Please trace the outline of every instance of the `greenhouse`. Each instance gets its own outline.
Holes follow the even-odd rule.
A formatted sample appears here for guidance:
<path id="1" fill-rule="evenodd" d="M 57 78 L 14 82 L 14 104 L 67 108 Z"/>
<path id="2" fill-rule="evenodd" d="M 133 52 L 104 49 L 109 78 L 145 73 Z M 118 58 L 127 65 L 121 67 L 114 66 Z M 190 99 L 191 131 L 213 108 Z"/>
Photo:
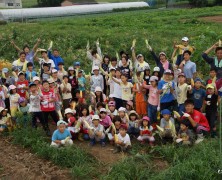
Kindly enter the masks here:
<path id="1" fill-rule="evenodd" d="M 81 14 L 87 14 L 103 12 L 109 12 L 115 9 L 130 8 L 149 7 L 148 3 L 144 2 L 131 2 L 127 3 L 116 3 L 102 4 L 82 5 L 71 6 L 65 7 L 61 7 L 39 8 L 16 9 L 14 9 L 0 10 L 0 16 L 3 20 L 7 21 L 20 20 L 25 20 L 32 19 L 45 18 L 56 17 L 69 16 Z"/>

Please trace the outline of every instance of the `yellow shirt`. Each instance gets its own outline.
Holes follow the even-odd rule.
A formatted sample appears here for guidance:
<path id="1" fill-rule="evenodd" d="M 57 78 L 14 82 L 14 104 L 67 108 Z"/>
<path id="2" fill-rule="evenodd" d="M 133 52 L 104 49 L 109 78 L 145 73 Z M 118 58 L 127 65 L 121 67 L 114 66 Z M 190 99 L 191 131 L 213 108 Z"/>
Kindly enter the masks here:
<path id="1" fill-rule="evenodd" d="M 175 46 L 179 49 L 179 54 L 183 54 L 184 51 L 189 50 L 192 54 L 194 50 L 193 46 L 187 45 L 189 46 L 180 45 Z"/>

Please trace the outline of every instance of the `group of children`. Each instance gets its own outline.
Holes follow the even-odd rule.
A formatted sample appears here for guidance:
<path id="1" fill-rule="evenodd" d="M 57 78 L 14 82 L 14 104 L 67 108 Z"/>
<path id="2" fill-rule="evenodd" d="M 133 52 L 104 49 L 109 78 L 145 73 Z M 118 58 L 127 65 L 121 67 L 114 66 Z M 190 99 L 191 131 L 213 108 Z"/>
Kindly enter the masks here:
<path id="1" fill-rule="evenodd" d="M 80 62 L 74 62 L 74 65 L 65 70 L 64 62 L 56 49 L 51 53 L 51 47 L 47 50 L 37 48 L 31 59 L 28 45 L 23 48 L 24 52 L 20 52 L 20 58 L 13 65 L 12 72 L 6 68 L 2 68 L 2 73 L 0 91 L 0 132 L 8 129 L 10 132 L 17 123 L 17 113 L 19 112 L 26 116 L 27 112 L 32 114 L 32 127 L 36 128 L 39 121 L 47 135 L 51 135 L 48 123 L 49 117 L 56 123 L 57 127 L 52 136 L 52 141 L 51 146 L 56 147 L 73 144 L 73 140 L 77 139 L 81 141 L 85 140 L 89 140 L 92 147 L 99 142 L 103 148 L 108 141 L 115 146 L 114 154 L 121 151 L 128 152 L 131 147 L 131 139 L 134 138 L 143 144 L 147 142 L 152 146 L 155 144 L 155 139 L 160 138 L 163 143 L 170 142 L 174 142 L 178 144 L 189 144 L 198 143 L 202 141 L 205 135 L 210 133 L 212 138 L 216 137 L 216 130 L 217 108 L 220 100 L 216 86 L 216 81 L 217 69 L 211 68 L 210 72 L 210 78 L 205 82 L 196 76 L 193 64 L 189 59 L 195 48 L 189 45 L 189 38 L 183 37 L 181 45 L 174 45 L 175 50 L 173 56 L 179 51 L 175 65 L 168 60 L 166 55 L 163 51 L 157 56 L 146 40 L 146 46 L 153 56 L 157 66 L 152 71 L 149 64 L 144 60 L 144 56 L 141 53 L 136 56 L 135 49 L 136 40 L 133 41 L 132 49 L 132 59 L 127 53 L 123 51 L 116 57 L 111 58 L 107 55 L 103 55 L 101 51 L 99 41 L 96 42 L 97 50 L 90 51 L 89 44 L 87 44 L 87 56 L 92 62 L 92 69 L 91 74 L 86 75 L 82 68 Z M 188 77 L 182 66 L 188 66 L 192 66 L 193 77 Z M 34 64 L 30 59 L 40 62 L 40 71 L 36 73 Z M 42 57 L 38 58 L 38 52 L 40 52 Z M 29 61 L 25 59 L 28 55 Z"/>

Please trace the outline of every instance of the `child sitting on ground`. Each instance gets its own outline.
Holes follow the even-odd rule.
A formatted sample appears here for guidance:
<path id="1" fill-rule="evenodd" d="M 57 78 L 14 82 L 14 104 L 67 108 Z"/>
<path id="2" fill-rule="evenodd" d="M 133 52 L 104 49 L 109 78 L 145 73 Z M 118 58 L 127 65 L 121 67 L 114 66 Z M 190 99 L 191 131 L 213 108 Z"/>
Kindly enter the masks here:
<path id="1" fill-rule="evenodd" d="M 139 129 L 140 119 L 139 121 L 139 116 L 136 111 L 132 110 L 131 112 L 130 110 L 129 117 L 129 127 L 128 131 L 129 135 L 136 136 L 138 136 L 140 131 Z"/>
<path id="2" fill-rule="evenodd" d="M 193 132 L 189 129 L 188 130 L 189 124 L 187 120 L 182 120 L 184 121 L 181 121 L 180 125 L 180 129 L 178 133 L 177 140 L 176 138 L 176 143 L 184 145 L 188 145 L 192 144 L 194 136 Z"/>
<path id="3" fill-rule="evenodd" d="M 118 113 L 118 112 L 115 107 L 116 104 L 115 101 L 110 101 L 108 104 L 108 114 L 111 118 L 112 119 L 119 114 Z"/>
<path id="4" fill-rule="evenodd" d="M 114 128 L 113 125 L 110 133 L 108 133 L 108 137 L 110 142 L 110 144 L 114 144 L 114 136 L 118 134 L 119 132 L 120 127 L 122 122 L 120 117 L 119 116 L 115 116 L 113 119 L 113 122 Z"/>
<path id="5" fill-rule="evenodd" d="M 4 131 L 8 128 L 10 131 L 11 124 L 12 126 L 11 122 L 11 118 L 10 114 L 7 113 L 7 109 L 6 109 L 2 107 L 0 107 L 0 133 Z"/>
<path id="6" fill-rule="evenodd" d="M 142 123 L 140 127 L 140 135 L 137 139 L 142 143 L 140 144 L 144 144 L 145 142 L 145 140 L 149 140 L 149 144 L 152 146 L 155 144 L 153 144 L 155 140 L 152 134 L 153 127 L 151 126 L 150 125 L 150 121 L 149 117 L 146 116 L 142 118 Z"/>
<path id="7" fill-rule="evenodd" d="M 123 123 L 127 125 L 128 128 L 129 126 L 129 120 L 128 116 L 126 112 L 126 108 L 122 107 L 121 106 L 118 110 L 118 112 L 122 122 Z"/>
<path id="8" fill-rule="evenodd" d="M 111 118 L 107 115 L 107 112 L 105 108 L 101 108 L 100 111 L 100 117 L 101 119 L 100 124 L 104 126 L 105 130 L 111 126 L 112 124 Z"/>
<path id="9" fill-rule="evenodd" d="M 121 151 L 129 153 L 129 151 L 131 148 L 131 143 L 129 135 L 127 133 L 127 126 L 124 124 L 123 123 L 120 127 L 119 132 L 117 136 L 117 139 L 115 139 L 115 143 L 116 147 L 113 153 L 117 153 Z"/>
<path id="10" fill-rule="evenodd" d="M 92 125 L 91 129 L 89 129 L 90 145 L 93 146 L 94 146 L 97 140 L 98 143 L 98 140 L 103 148 L 105 145 L 105 138 L 104 129 L 103 125 L 100 124 L 100 120 L 101 121 L 98 115 L 93 115 L 92 120 Z"/>
<path id="11" fill-rule="evenodd" d="M 52 139 L 51 147 L 55 147 L 57 148 L 63 146 L 68 146 L 73 144 L 73 141 L 71 139 L 71 135 L 69 130 L 67 129 L 66 128 L 67 123 L 65 121 L 61 120 L 57 122 L 57 130 L 55 130 L 53 134 Z"/>
<path id="12" fill-rule="evenodd" d="M 176 133 L 175 126 L 175 122 L 173 118 L 171 116 L 171 112 L 167 109 L 165 109 L 161 111 L 161 113 L 163 117 L 161 120 L 160 124 L 160 128 L 158 128 L 160 132 L 160 136 L 162 140 L 162 141 L 164 144 L 169 141 L 173 142 L 173 138 L 175 137 Z"/>

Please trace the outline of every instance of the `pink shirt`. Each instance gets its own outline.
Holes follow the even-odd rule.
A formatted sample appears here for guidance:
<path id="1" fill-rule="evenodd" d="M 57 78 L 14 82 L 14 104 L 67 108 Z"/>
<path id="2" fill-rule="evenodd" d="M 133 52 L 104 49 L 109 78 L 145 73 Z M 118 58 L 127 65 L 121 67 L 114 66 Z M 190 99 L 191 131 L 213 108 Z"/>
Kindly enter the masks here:
<path id="1" fill-rule="evenodd" d="M 148 103 L 154 106 L 158 106 L 159 104 L 159 98 L 158 87 L 154 87 L 151 85 L 144 85 L 144 88 L 149 89 L 149 94 Z"/>
<path id="2" fill-rule="evenodd" d="M 107 127 L 111 126 L 112 122 L 110 117 L 108 115 L 103 119 L 101 119 L 100 124 L 104 126 L 104 128 L 109 128 Z"/>

